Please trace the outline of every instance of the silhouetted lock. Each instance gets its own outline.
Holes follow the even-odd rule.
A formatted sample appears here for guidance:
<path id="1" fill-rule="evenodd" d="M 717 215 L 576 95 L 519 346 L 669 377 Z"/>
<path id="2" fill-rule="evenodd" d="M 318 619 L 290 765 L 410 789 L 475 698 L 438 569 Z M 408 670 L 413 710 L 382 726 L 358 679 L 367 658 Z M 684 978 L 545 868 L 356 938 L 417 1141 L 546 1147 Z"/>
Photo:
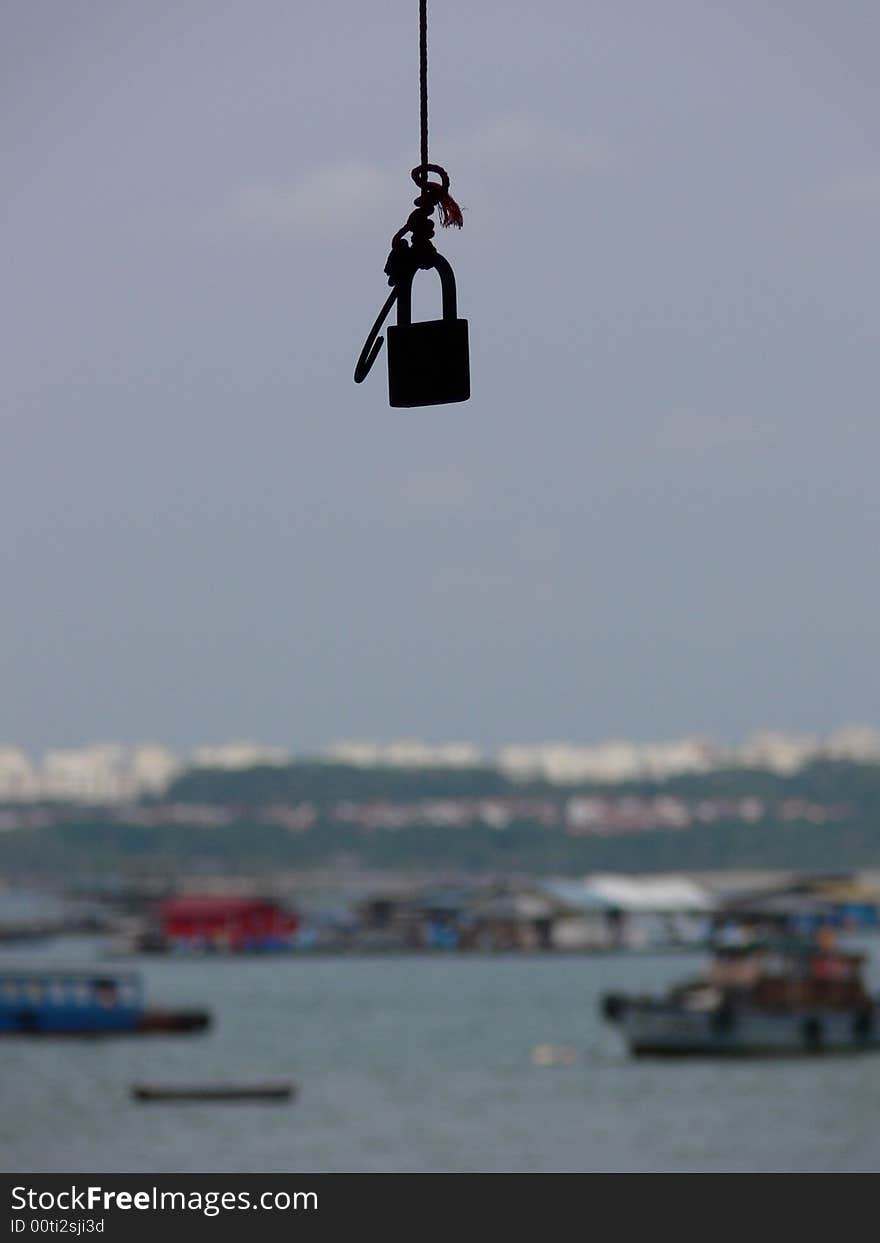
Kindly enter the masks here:
<path id="1" fill-rule="evenodd" d="M 413 407 L 466 401 L 470 395 L 468 325 L 466 320 L 458 318 L 455 280 L 450 263 L 438 253 L 433 264 L 441 279 L 443 319 L 411 323 L 411 299 L 413 272 L 398 285 L 397 324 L 388 328 L 388 356 L 389 400 L 391 407 Z"/>

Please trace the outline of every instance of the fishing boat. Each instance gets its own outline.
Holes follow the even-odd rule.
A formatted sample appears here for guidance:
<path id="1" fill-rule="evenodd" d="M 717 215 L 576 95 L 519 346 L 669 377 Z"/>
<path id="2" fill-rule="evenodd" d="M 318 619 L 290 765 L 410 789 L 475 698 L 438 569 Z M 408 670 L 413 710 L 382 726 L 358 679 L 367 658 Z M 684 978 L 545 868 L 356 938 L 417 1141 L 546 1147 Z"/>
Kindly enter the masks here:
<path id="1" fill-rule="evenodd" d="M 852 1053 L 880 1049 L 880 1003 L 867 993 L 862 974 L 864 955 L 823 945 L 799 943 L 757 944 L 719 949 L 707 974 L 675 986 L 663 997 L 606 994 L 602 1000 L 603 1017 L 618 1024 L 631 1053 L 636 1056 L 768 1056 Z"/>
<path id="2" fill-rule="evenodd" d="M 81 971 L 0 971 L 0 1036 L 97 1036 L 172 1033 L 193 1033 L 205 1030 L 210 1022 L 209 1013 L 201 1010 L 155 1010 L 146 1008 L 140 978 L 134 973 L 107 975 Z"/>

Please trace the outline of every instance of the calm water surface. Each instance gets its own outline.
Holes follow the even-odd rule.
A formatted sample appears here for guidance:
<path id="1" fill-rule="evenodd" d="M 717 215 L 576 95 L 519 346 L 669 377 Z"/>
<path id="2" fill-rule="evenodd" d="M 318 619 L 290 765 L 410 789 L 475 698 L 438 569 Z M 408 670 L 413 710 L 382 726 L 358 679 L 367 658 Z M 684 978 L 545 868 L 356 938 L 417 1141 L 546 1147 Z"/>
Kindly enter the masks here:
<path id="1" fill-rule="evenodd" d="M 635 1062 L 627 1057 L 615 1031 L 598 1020 L 597 1001 L 605 989 L 652 989 L 692 972 L 700 960 L 683 956 L 562 958 L 426 958 L 200 961 L 146 959 L 138 961 L 153 1005 L 208 1006 L 216 1024 L 206 1036 L 72 1042 L 6 1039 L 0 1047 L 0 1168 L 6 1171 L 270 1172 L 369 1171 L 874 1171 L 880 1168 L 880 1055 L 785 1062 L 713 1063 Z M 132 1081 L 194 1082 L 293 1078 L 301 1088 L 291 1105 L 136 1105 L 127 1094 Z M 2 966 L 98 963 L 95 943 L 70 940 L 47 948 L 6 951 Z M 546 1041 L 576 1046 L 578 1065 L 551 1069 L 531 1065 L 530 1048 Z"/>

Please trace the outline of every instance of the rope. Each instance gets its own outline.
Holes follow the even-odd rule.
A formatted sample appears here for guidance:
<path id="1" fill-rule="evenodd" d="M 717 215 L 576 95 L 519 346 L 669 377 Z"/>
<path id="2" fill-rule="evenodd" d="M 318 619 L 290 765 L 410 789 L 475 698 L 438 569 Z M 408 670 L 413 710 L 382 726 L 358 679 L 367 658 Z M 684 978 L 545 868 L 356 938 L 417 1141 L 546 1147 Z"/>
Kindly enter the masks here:
<path id="1" fill-rule="evenodd" d="M 461 228 L 463 223 L 462 211 L 449 192 L 449 175 L 441 166 L 429 163 L 428 150 L 427 21 L 427 0 L 419 0 L 420 163 L 410 174 L 420 193 L 406 222 L 393 236 L 389 255 L 384 269 L 391 290 L 370 331 L 356 365 L 354 379 L 356 383 L 362 382 L 372 367 L 382 345 L 381 328 L 396 301 L 401 297 L 409 298 L 409 285 L 417 270 L 435 268 L 452 276 L 448 263 L 436 250 L 432 241 L 434 234 L 433 212 L 437 209 L 441 226 Z M 431 172 L 440 178 L 439 182 L 428 180 Z"/>
<path id="2" fill-rule="evenodd" d="M 428 214 L 437 206 L 442 227 L 462 227 L 463 219 L 461 210 L 449 192 L 449 176 L 441 166 L 429 164 L 428 145 L 428 74 L 427 51 L 427 0 L 419 0 L 419 74 L 420 98 L 420 165 L 410 174 L 421 192 L 420 198 L 415 200 L 417 205 L 428 210 Z M 429 172 L 437 173 L 441 178 L 441 184 L 428 181 Z M 405 226 L 403 233 L 410 226 Z"/>
<path id="3" fill-rule="evenodd" d="M 419 7 L 419 42 L 420 64 L 420 144 L 421 166 L 421 188 L 424 189 L 427 184 L 428 170 L 428 111 L 427 62 L 427 0 L 420 0 Z"/>

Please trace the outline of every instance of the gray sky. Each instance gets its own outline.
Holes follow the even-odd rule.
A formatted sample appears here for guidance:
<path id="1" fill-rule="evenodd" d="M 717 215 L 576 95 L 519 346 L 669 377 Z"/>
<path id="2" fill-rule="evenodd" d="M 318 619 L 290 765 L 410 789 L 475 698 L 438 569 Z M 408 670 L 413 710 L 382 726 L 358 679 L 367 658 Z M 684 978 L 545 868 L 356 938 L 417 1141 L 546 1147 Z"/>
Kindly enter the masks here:
<path id="1" fill-rule="evenodd" d="M 430 5 L 432 158 L 448 167 L 466 226 L 439 238 L 458 275 L 460 311 L 470 322 L 474 399 L 463 405 L 402 412 L 388 409 L 384 356 L 362 387 L 352 384 L 353 361 L 386 290 L 383 270 L 389 238 L 409 212 L 418 141 L 416 0 L 312 4 L 294 0 L 5 0 L 0 21 L 3 238 L 2 455 L 0 462 L 0 737 L 32 746 L 157 737 L 178 745 L 242 735 L 308 749 L 340 736 L 468 737 L 490 746 L 509 739 L 739 735 L 760 724 L 810 730 L 879 716 L 878 295 L 880 268 L 880 12 L 873 0 L 488 2 L 436 0 Z M 438 293 L 423 275 L 414 309 L 433 317 Z"/>

